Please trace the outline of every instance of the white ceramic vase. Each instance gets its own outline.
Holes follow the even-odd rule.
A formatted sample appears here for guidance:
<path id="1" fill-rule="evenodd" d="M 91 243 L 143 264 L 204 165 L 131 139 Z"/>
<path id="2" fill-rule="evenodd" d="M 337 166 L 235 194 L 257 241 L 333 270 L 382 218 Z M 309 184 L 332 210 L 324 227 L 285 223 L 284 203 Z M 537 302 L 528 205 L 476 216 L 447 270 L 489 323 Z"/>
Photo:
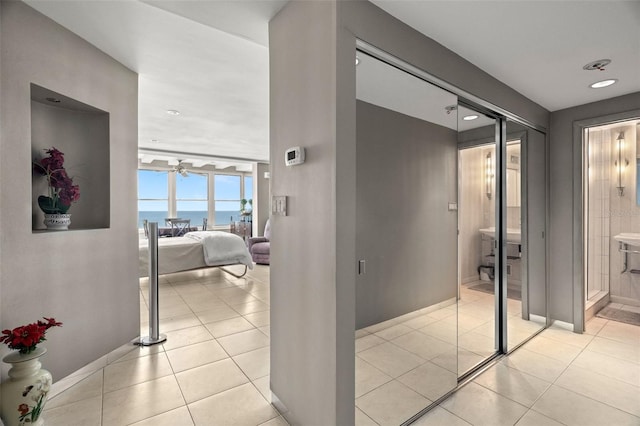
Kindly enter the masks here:
<path id="1" fill-rule="evenodd" d="M 71 214 L 44 214 L 45 220 L 44 218 L 44 223 L 48 230 L 67 230 L 71 222 Z"/>
<path id="2" fill-rule="evenodd" d="M 50 372 L 41 368 L 40 357 L 46 353 L 46 348 L 36 348 L 32 353 L 22 354 L 16 351 L 4 357 L 3 361 L 12 365 L 8 373 L 9 379 L 2 384 L 2 419 L 5 426 L 40 426 L 45 424 L 41 414 L 44 408 L 52 382 L 52 376 Z"/>

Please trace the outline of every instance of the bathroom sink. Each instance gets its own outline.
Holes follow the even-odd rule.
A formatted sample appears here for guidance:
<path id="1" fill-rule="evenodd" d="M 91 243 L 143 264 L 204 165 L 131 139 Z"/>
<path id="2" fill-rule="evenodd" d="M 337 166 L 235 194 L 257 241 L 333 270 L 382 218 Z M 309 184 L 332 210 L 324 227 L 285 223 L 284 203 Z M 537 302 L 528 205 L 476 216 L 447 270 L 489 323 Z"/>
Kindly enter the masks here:
<path id="1" fill-rule="evenodd" d="M 507 242 L 516 243 L 521 243 L 521 230 L 513 228 L 507 228 Z M 478 230 L 483 234 L 494 239 L 495 235 L 495 227 L 490 227 L 488 228 L 483 228 Z M 638 244 L 640 244 L 640 234 L 637 234 L 639 239 L 638 240 Z"/>
<path id="2" fill-rule="evenodd" d="M 640 233 L 620 233 L 622 234 L 615 235 L 613 238 L 617 241 L 630 245 L 635 246 L 640 246 Z"/>

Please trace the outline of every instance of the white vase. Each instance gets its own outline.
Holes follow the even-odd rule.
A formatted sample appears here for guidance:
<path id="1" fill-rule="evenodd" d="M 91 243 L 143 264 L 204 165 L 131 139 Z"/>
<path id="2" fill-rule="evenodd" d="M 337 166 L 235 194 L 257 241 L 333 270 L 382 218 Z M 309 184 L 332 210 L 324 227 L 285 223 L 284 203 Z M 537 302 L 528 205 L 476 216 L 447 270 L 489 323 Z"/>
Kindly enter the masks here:
<path id="1" fill-rule="evenodd" d="M 67 230 L 71 222 L 71 214 L 48 214 L 44 214 L 45 220 L 44 218 L 44 223 L 48 230 Z"/>
<path id="2" fill-rule="evenodd" d="M 41 416 L 52 382 L 52 377 L 51 373 L 41 368 L 40 357 L 46 353 L 46 348 L 36 348 L 32 353 L 22 354 L 16 351 L 4 357 L 3 361 L 12 365 L 8 373 L 9 379 L 2 384 L 2 409 L 1 416 L 5 426 L 40 426 L 45 423 Z"/>

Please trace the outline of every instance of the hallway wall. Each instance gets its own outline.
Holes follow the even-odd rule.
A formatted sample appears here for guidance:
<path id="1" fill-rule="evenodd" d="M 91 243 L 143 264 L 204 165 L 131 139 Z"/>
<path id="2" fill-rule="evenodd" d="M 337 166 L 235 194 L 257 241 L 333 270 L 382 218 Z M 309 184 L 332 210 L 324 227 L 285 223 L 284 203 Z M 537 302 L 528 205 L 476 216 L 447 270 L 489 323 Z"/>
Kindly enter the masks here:
<path id="1" fill-rule="evenodd" d="M 49 350 L 43 363 L 56 380 L 95 360 L 139 335 L 139 296 L 136 216 L 137 122 L 137 75 L 71 32 L 21 2 L 4 1 L 0 3 L 2 48 L 0 56 L 0 114 L 2 121 L 0 132 L 0 319 L 2 330 L 37 321 L 45 316 L 64 322 L 63 327 L 50 330 L 44 345 Z M 43 231 L 32 232 L 32 205 L 31 82 L 109 113 L 109 154 L 94 153 L 110 168 L 110 220 L 108 228 L 51 232 Z M 50 139 L 46 146 L 56 146 L 59 141 Z M 6 346 L 2 345 L 0 356 L 7 352 Z"/>

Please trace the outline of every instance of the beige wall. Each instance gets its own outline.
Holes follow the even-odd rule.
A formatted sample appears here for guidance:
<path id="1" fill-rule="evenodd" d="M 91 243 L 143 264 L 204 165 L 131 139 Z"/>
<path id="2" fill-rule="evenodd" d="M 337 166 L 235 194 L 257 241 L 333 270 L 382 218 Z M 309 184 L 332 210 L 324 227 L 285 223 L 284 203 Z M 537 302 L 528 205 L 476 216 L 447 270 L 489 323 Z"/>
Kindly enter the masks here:
<path id="1" fill-rule="evenodd" d="M 3 124 L 0 133 L 0 261 L 1 327 L 10 328 L 35 321 L 43 316 L 54 317 L 65 324 L 62 328 L 50 330 L 45 346 L 49 349 L 44 364 L 57 380 L 139 335 L 139 304 L 137 270 L 136 195 L 137 126 L 137 75 L 62 27 L 20 2 L 0 2 L 1 24 L 0 114 Z M 110 113 L 110 154 L 101 160 L 110 163 L 110 228 L 103 229 L 32 233 L 31 110 L 30 83 L 39 85 Z"/>

